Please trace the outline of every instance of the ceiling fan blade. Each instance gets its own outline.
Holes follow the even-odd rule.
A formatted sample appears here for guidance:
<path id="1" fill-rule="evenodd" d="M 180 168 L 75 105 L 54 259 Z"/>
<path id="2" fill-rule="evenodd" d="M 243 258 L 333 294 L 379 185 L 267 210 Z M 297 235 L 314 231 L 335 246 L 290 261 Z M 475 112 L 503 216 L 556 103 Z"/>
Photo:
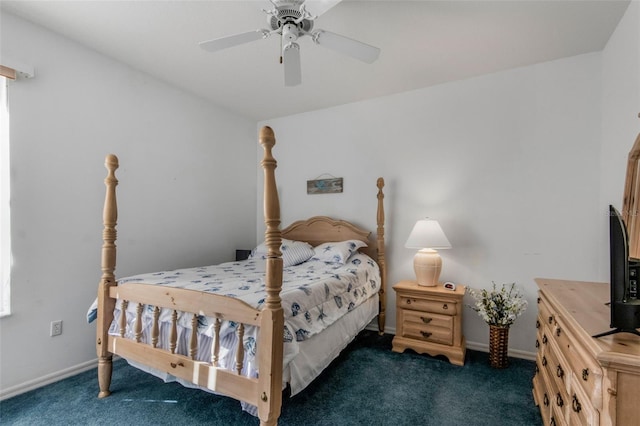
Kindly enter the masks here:
<path id="1" fill-rule="evenodd" d="M 269 32 L 265 30 L 256 30 L 215 39 L 201 42 L 200 41 L 199 46 L 207 51 L 214 52 L 246 43 L 265 38 L 269 35 Z"/>
<path id="2" fill-rule="evenodd" d="M 301 73 L 300 50 L 298 43 L 289 43 L 283 47 L 284 76 L 285 86 L 295 86 L 301 84 Z"/>
<path id="3" fill-rule="evenodd" d="M 306 9 L 312 16 L 319 17 L 333 7 L 343 0 L 306 0 L 304 4 Z"/>
<path id="4" fill-rule="evenodd" d="M 323 30 L 318 31 L 313 33 L 313 39 L 315 43 L 368 63 L 373 63 L 379 57 L 380 49 L 376 47 L 358 41 L 338 34 Z"/>

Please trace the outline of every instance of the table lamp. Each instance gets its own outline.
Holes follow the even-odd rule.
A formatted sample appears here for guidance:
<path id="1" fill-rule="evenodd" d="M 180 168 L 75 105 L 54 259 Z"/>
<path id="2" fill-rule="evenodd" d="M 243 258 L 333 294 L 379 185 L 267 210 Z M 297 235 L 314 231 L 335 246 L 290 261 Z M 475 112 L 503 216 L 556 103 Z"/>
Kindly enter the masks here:
<path id="1" fill-rule="evenodd" d="M 442 265 L 442 260 L 436 249 L 450 249 L 451 245 L 444 233 L 438 222 L 434 219 L 426 218 L 416 222 L 405 244 L 406 248 L 415 248 L 419 250 L 414 257 L 414 269 L 418 285 L 425 286 L 435 286 L 437 285 Z"/>

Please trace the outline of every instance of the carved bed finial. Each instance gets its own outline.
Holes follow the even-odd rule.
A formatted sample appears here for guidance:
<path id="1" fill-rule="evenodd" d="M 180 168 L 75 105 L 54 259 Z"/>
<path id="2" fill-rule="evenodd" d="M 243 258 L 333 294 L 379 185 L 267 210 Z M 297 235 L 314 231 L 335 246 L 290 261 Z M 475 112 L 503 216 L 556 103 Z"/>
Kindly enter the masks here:
<path id="1" fill-rule="evenodd" d="M 106 282 L 113 282 L 116 258 L 116 248 L 115 244 L 117 233 L 116 229 L 117 219 L 116 187 L 118 183 L 115 172 L 119 166 L 118 158 L 114 155 L 110 154 L 105 159 L 105 163 L 108 173 L 105 179 L 106 193 L 103 214 L 103 221 L 104 225 L 103 236 L 102 259 L 102 279 Z"/>
<path id="2" fill-rule="evenodd" d="M 260 129 L 259 140 L 264 149 L 264 156 L 261 163 L 264 170 L 264 213 L 266 229 L 265 232 L 265 244 L 267 248 L 267 266 L 268 270 L 267 275 L 266 289 L 267 295 L 266 306 L 275 309 L 279 309 L 281 301 L 279 293 L 281 289 L 281 276 L 282 262 L 280 248 L 281 242 L 280 219 L 280 208 L 275 176 L 275 170 L 277 166 L 277 162 L 273 156 L 272 149 L 275 144 L 275 137 L 273 131 L 270 127 L 266 126 Z M 276 277 L 280 277 L 279 281 Z"/>

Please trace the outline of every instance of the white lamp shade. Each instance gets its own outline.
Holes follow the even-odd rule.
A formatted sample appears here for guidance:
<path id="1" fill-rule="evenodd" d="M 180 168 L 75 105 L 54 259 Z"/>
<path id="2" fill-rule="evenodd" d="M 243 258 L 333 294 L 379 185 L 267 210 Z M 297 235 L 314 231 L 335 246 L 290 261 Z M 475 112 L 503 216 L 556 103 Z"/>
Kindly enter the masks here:
<path id="1" fill-rule="evenodd" d="M 416 222 L 405 244 L 405 247 L 419 249 L 427 248 L 434 249 L 447 249 L 451 248 L 451 245 L 437 221 L 433 219 L 426 218 Z"/>

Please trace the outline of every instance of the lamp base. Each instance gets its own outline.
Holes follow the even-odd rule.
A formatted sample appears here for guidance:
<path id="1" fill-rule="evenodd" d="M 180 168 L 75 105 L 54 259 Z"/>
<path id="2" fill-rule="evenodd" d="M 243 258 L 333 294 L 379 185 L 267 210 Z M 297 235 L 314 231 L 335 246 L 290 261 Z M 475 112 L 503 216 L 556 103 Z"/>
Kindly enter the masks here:
<path id="1" fill-rule="evenodd" d="M 440 275 L 442 264 L 441 258 L 437 251 L 433 249 L 422 249 L 418 251 L 414 257 L 414 269 L 416 276 L 418 285 L 423 286 L 436 286 Z"/>

